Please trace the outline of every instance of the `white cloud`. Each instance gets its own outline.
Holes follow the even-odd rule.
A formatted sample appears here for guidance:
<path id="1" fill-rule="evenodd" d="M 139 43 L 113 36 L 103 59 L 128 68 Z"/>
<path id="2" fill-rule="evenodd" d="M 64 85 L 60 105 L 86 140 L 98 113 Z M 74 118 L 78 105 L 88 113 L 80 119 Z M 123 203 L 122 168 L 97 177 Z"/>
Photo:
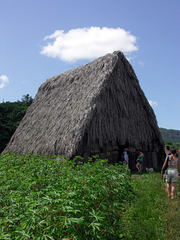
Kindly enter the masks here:
<path id="1" fill-rule="evenodd" d="M 0 88 L 4 88 L 9 82 L 9 80 L 7 76 L 5 75 L 1 75 L 0 78 Z"/>
<path id="2" fill-rule="evenodd" d="M 154 106 L 158 106 L 158 103 L 156 101 L 148 100 L 149 104 L 153 107 Z"/>
<path id="3" fill-rule="evenodd" d="M 136 37 L 130 34 L 131 33 L 120 28 L 112 28 L 102 27 L 104 28 L 96 27 L 91 27 L 89 28 L 84 28 L 72 29 L 66 33 L 62 30 L 57 30 L 51 35 L 44 38 L 45 41 L 47 41 L 47 45 L 42 48 L 41 54 L 54 58 L 58 58 L 63 61 L 74 62 L 80 59 L 91 59 L 99 57 L 117 50 L 121 50 L 124 54 L 128 54 L 138 50 L 138 48 L 136 45 Z"/>

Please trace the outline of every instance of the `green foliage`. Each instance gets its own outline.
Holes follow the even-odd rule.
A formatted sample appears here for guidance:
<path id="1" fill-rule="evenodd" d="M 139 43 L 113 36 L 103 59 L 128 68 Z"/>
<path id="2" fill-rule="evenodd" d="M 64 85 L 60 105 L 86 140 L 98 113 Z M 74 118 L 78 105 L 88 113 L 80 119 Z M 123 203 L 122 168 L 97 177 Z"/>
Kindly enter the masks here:
<path id="1" fill-rule="evenodd" d="M 173 148 L 180 149 L 180 144 L 178 143 L 173 143 L 170 141 L 165 141 L 165 146 L 169 146 L 171 150 Z"/>
<path id="2" fill-rule="evenodd" d="M 28 106 L 30 106 L 32 104 L 33 100 L 33 98 L 32 98 L 29 94 L 23 95 L 22 99 L 20 100 Z"/>
<path id="3" fill-rule="evenodd" d="M 82 163 L 80 155 L 71 161 L 62 156 L 49 158 L 48 155 L 44 156 L 38 156 L 31 154 L 22 155 L 8 154 L 0 155 L 0 176 L 1 180 L 0 191 L 0 239 L 35 239 L 39 240 L 60 239 L 121 239 L 122 235 L 121 230 L 121 213 L 124 202 L 131 198 L 133 194 L 130 182 L 130 172 L 126 167 L 123 171 L 121 164 L 109 165 L 107 160 L 102 160 L 95 156 L 96 160 L 94 163 L 90 157 L 90 162 Z"/>
<path id="4" fill-rule="evenodd" d="M 22 99 L 22 102 L 19 101 L 15 102 L 9 102 L 1 103 L 0 106 L 0 152 L 2 152 L 9 141 L 14 132 L 25 114 L 29 105 L 32 103 L 32 98 L 31 98 L 28 93 L 27 95 L 24 95 Z"/>
<path id="5" fill-rule="evenodd" d="M 165 142 L 169 142 L 173 144 L 179 144 L 180 146 L 180 131 L 178 130 L 167 129 L 163 128 L 159 128 L 160 131 L 163 139 Z M 167 144 L 170 145 L 172 144 Z"/>
<path id="6" fill-rule="evenodd" d="M 62 156 L 54 156 L 49 159 L 49 155 L 41 156 L 30 154 L 22 155 L 8 154 L 0 155 L 0 239 L 9 240 L 21 239 L 23 240 L 30 239 L 45 240 L 72 239 L 82 240 L 86 239 L 117 240 L 121 239 L 130 240 L 149 240 L 179 239 L 179 214 L 180 184 L 177 184 L 177 190 L 176 199 L 170 203 L 165 190 L 165 185 L 159 173 L 139 174 L 131 175 L 128 169 L 119 164 L 113 165 L 109 165 L 107 160 L 101 160 L 98 155 L 92 156 L 87 163 L 82 163 L 82 156 L 76 156 L 72 161 Z"/>

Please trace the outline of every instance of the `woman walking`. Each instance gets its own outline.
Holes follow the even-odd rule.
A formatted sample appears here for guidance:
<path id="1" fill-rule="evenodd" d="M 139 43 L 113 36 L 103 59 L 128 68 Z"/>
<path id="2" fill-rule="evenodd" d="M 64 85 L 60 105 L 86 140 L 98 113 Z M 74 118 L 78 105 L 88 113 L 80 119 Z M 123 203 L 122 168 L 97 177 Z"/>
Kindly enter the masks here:
<path id="1" fill-rule="evenodd" d="M 162 168 L 162 173 L 167 163 L 168 165 L 168 167 L 166 171 L 166 179 L 167 185 L 168 197 L 172 199 L 174 199 L 176 190 L 176 182 L 178 182 L 178 175 L 180 176 L 180 162 L 178 158 L 178 154 L 176 149 L 173 149 L 169 152 L 171 152 L 171 154 L 166 156 L 166 158 Z M 177 168 L 178 166 L 179 174 L 178 173 Z"/>

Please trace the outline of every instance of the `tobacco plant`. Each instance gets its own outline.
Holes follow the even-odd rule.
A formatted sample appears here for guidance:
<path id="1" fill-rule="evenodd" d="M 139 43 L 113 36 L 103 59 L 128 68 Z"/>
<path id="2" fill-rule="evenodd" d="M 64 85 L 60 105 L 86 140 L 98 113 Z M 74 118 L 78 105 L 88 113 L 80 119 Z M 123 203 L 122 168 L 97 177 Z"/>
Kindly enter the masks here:
<path id="1" fill-rule="evenodd" d="M 40 240 L 77 239 L 121 239 L 122 235 L 121 230 L 121 216 L 124 201 L 132 197 L 132 191 L 130 179 L 130 172 L 120 164 L 110 165 L 107 159 L 101 160 L 98 155 L 93 156 L 94 162 L 90 157 L 88 162 L 85 163 L 82 158 L 78 156 L 72 160 L 62 156 L 54 156 L 50 157 L 49 155 L 40 156 L 32 154 L 18 155 L 9 153 L 0 156 L 0 239 L 6 240 L 23 239 L 21 240 L 32 239 Z"/>

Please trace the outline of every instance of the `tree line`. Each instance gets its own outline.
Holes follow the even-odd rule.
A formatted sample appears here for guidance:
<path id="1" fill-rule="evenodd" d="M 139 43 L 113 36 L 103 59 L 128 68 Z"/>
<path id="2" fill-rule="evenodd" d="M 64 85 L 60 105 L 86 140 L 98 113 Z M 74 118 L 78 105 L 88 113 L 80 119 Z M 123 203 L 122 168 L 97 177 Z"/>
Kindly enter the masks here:
<path id="1" fill-rule="evenodd" d="M 21 100 L 22 101 L 10 102 L 6 102 L 0 103 L 0 152 L 2 152 L 6 146 L 10 139 L 13 134 L 18 126 L 20 122 L 24 116 L 27 110 L 27 109 L 31 104 L 33 100 L 33 98 L 28 94 L 25 95 L 24 94 Z"/>

